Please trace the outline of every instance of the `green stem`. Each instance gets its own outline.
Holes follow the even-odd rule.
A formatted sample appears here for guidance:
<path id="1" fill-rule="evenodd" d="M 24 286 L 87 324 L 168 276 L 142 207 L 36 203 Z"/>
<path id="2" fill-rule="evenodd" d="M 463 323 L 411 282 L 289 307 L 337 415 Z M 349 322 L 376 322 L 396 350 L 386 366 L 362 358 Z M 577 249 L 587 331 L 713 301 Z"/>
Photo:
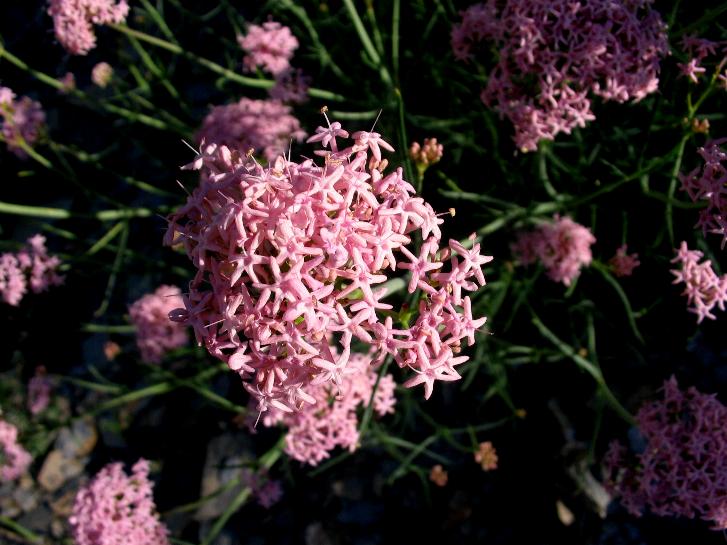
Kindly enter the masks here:
<path id="1" fill-rule="evenodd" d="M 343 0 L 344 5 L 366 52 L 370 58 L 374 65 L 378 67 L 382 81 L 385 85 L 390 87 L 392 84 L 392 79 L 387 69 L 384 65 L 380 56 L 373 44 L 367 32 L 352 0 Z"/>

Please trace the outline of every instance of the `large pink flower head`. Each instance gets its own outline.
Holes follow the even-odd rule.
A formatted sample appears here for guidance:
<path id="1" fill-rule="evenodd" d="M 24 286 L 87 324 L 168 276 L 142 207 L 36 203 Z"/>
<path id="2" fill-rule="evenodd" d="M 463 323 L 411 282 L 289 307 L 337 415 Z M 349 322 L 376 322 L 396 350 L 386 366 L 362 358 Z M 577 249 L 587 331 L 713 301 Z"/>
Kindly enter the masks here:
<path id="1" fill-rule="evenodd" d="M 482 94 L 482 100 L 510 119 L 514 126 L 516 146 L 525 151 L 535 150 L 540 139 L 552 140 L 559 132 L 570 133 L 573 128 L 582 127 L 594 117 L 590 107 L 589 93 L 614 101 L 640 100 L 657 89 L 660 58 L 668 53 L 666 26 L 659 14 L 650 7 L 652 0 L 635 0 L 626 2 L 607 0 L 505 0 L 488 0 L 462 12 L 462 22 L 452 29 L 452 46 L 456 57 L 462 61 L 471 58 L 474 45 L 483 40 L 493 41 L 499 49 L 499 62 L 489 76 L 487 85 Z"/>
<path id="2" fill-rule="evenodd" d="M 57 39 L 69 53 L 77 55 L 85 55 L 97 45 L 93 25 L 118 24 L 124 22 L 130 8 L 126 0 L 51 0 L 48 12 L 53 18 L 55 34 Z"/>
<path id="3" fill-rule="evenodd" d="M 447 247 L 441 247 L 440 218 L 403 178 L 401 167 L 387 174 L 379 170 L 385 162 L 380 152 L 393 149 L 377 132 L 355 132 L 344 149 L 339 149 L 340 140 L 349 139 L 349 133 L 337 122 L 318 128 L 310 140 L 331 148 L 314 152 L 325 160 L 321 166 L 310 158 L 297 162 L 281 157 L 265 169 L 252 158 L 222 146 L 208 145 L 188 168 L 201 169 L 201 183 L 178 212 L 170 216 L 165 242 L 170 245 L 181 239 L 198 271 L 184 299 L 185 307 L 174 314 L 174 318 L 192 325 L 198 341 L 242 376 L 247 389 L 258 400 L 260 411 L 272 406 L 284 411 L 300 410 L 303 404 L 315 402 L 309 386 L 329 382 L 340 384 L 348 365 L 353 338 L 373 346 L 376 365 L 389 356 L 413 374 L 405 386 L 424 384 L 426 397 L 430 396 L 435 381 L 460 379 L 455 367 L 469 358 L 459 355 L 462 338 L 473 344 L 475 333 L 485 322 L 485 318 L 474 318 L 468 293 L 485 284 L 482 268 L 492 257 L 480 255 L 480 245 L 472 240 L 465 246 L 451 239 Z M 395 329 L 392 305 L 385 303 L 387 274 L 402 270 L 410 271 L 409 293 L 421 290 L 422 297 L 401 329 Z M 418 252 L 408 249 L 416 231 L 424 242 Z"/>
<path id="4" fill-rule="evenodd" d="M 596 240 L 589 229 L 575 222 L 571 218 L 555 216 L 554 221 L 542 224 L 533 231 L 520 233 L 511 249 L 521 263 L 525 265 L 540 261 L 545 268 L 549 277 L 554 281 L 569 286 L 578 275 L 582 266 L 588 266 L 593 258 L 590 247 Z"/>
<path id="5" fill-rule="evenodd" d="M 16 100 L 15 95 L 11 90 L 5 87 L 0 87 L 0 116 L 2 120 L 2 135 L 10 151 L 23 160 L 27 155 L 26 151 L 22 149 L 21 142 L 32 147 L 38 139 L 45 124 L 45 114 L 40 103 L 24 96 Z"/>
<path id="6" fill-rule="evenodd" d="M 195 138 L 198 143 L 222 145 L 245 154 L 251 149 L 262 153 L 269 161 L 287 151 L 292 140 L 301 141 L 305 136 L 305 132 L 301 130 L 298 119 L 291 114 L 290 107 L 276 100 L 258 100 L 242 98 L 239 102 L 220 106 L 215 106 L 205 118 L 201 127 Z"/>
<path id="7" fill-rule="evenodd" d="M 153 499 L 153 484 L 148 480 L 149 462 L 141 458 L 132 468 L 130 477 L 125 474 L 121 463 L 113 463 L 104 467 L 89 484 L 79 490 L 74 503 L 72 515 L 69 520 L 75 545 L 168 545 L 168 530 L 159 519 Z"/>
<path id="8" fill-rule="evenodd" d="M 693 201 L 706 201 L 707 206 L 700 210 L 697 227 L 701 227 L 704 234 L 711 233 L 722 235 L 722 249 L 727 243 L 727 154 L 719 147 L 727 141 L 727 137 L 707 142 L 704 147 L 698 148 L 698 152 L 704 161 L 704 166 L 696 168 L 688 174 L 678 174 L 683 188 Z"/>
<path id="9" fill-rule="evenodd" d="M 37 234 L 27 240 L 25 246 L 17 253 L 7 253 L 0 255 L 0 295 L 5 302 L 16 307 L 26 292 L 28 287 L 35 293 L 40 293 L 47 290 L 51 286 L 63 284 L 64 278 L 58 275 L 57 270 L 61 264 L 60 258 L 49 255 L 45 245 L 45 237 Z"/>
<path id="10" fill-rule="evenodd" d="M 704 318 L 714 319 L 716 318 L 712 311 L 715 306 L 724 311 L 727 300 L 727 274 L 720 276 L 715 273 L 709 260 L 701 261 L 704 253 L 694 250 L 689 250 L 687 244 L 683 240 L 675 258 L 671 262 L 680 264 L 680 268 L 670 271 L 675 277 L 673 284 L 682 283 L 686 285 L 682 294 L 687 296 L 688 311 L 697 314 L 697 323 L 701 323 Z"/>
<path id="11" fill-rule="evenodd" d="M 0 420 L 0 482 L 6 482 L 15 480 L 21 476 L 28 468 L 32 460 L 31 455 L 18 443 L 17 436 L 17 428 L 13 425 L 3 420 Z"/>
<path id="12" fill-rule="evenodd" d="M 242 61 L 246 70 L 253 70 L 259 66 L 276 76 L 290 69 L 290 60 L 300 44 L 289 28 L 273 21 L 267 21 L 262 26 L 256 25 L 250 25 L 248 32 L 245 36 L 238 36 L 238 43 L 247 54 Z"/>
<path id="13" fill-rule="evenodd" d="M 169 313 L 182 304 L 181 290 L 175 286 L 161 285 L 154 292 L 145 295 L 133 303 L 129 308 L 130 318 L 136 329 L 136 340 L 143 360 L 152 363 L 159 363 L 166 352 L 185 345 L 187 341 L 186 329 L 180 324 L 169 319 Z"/>
<path id="14" fill-rule="evenodd" d="M 310 465 L 316 465 L 330 456 L 331 451 L 338 447 L 345 448 L 352 452 L 357 448 L 359 439 L 357 409 L 368 404 L 377 380 L 377 372 L 371 364 L 372 356 L 356 353 L 338 356 L 347 359 L 345 370 L 339 381 L 327 381 L 312 385 L 308 392 L 315 402 L 304 405 L 301 410 L 292 413 L 279 410 L 274 408 L 263 416 L 263 425 L 272 426 L 282 422 L 288 429 L 285 439 L 285 451 L 291 458 Z M 393 378 L 389 373 L 381 377 L 373 399 L 373 411 L 380 416 L 394 412 L 395 401 L 394 394 L 395 384 Z"/>
<path id="15" fill-rule="evenodd" d="M 641 516 L 647 508 L 658 516 L 682 516 L 690 518 L 697 516 L 713 522 L 716 530 L 727 530 L 727 426 L 727 408 L 712 395 L 703 394 L 692 387 L 680 391 L 677 380 L 673 377 L 664 383 L 664 399 L 644 405 L 638 412 L 636 418 L 639 430 L 646 444 L 642 452 L 632 456 L 618 441 L 612 443 L 604 460 L 606 485 L 612 492 L 621 496 L 621 502 L 634 516 Z"/>

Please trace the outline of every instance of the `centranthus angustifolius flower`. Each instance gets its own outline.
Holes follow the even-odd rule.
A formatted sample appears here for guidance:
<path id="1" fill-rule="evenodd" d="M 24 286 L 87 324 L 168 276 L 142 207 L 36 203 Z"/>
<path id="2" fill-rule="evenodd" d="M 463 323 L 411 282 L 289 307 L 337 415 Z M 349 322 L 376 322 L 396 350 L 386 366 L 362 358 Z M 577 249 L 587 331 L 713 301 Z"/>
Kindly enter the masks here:
<path id="1" fill-rule="evenodd" d="M 675 277 L 673 284 L 683 283 L 685 285 L 682 294 L 687 296 L 688 311 L 697 314 L 697 323 L 701 323 L 704 318 L 717 319 L 711 310 L 716 306 L 724 312 L 727 301 L 727 274 L 719 275 L 713 270 L 711 260 L 700 261 L 703 257 L 703 253 L 696 250 L 689 250 L 686 241 L 682 242 L 676 256 L 671 262 L 680 264 L 679 269 L 672 269 L 671 272 Z"/>
<path id="2" fill-rule="evenodd" d="M 310 465 L 315 465 L 329 457 L 332 450 L 338 447 L 347 448 L 351 453 L 358 447 L 359 435 L 359 422 L 356 409 L 368 405 L 373 392 L 373 410 L 376 415 L 383 416 L 388 413 L 393 413 L 396 401 L 394 396 L 395 382 L 390 374 L 382 375 L 379 380 L 371 355 L 357 353 L 334 355 L 345 360 L 347 364 L 339 382 L 328 380 L 310 385 L 307 392 L 315 402 L 303 405 L 299 411 L 287 412 L 272 407 L 262 418 L 263 425 L 270 426 L 281 424 L 287 427 L 284 450 L 291 458 Z"/>
<path id="3" fill-rule="evenodd" d="M 104 467 L 87 485 L 80 489 L 75 499 L 72 515 L 69 520 L 75 545 L 168 545 L 168 530 L 159 519 L 153 498 L 153 484 L 148 480 L 149 462 L 141 458 L 132 468 L 131 476 L 126 475 L 121 463 L 111 463 Z"/>
<path id="4" fill-rule="evenodd" d="M 727 529 L 727 429 L 725 425 L 727 409 L 715 396 L 701 393 L 692 387 L 682 391 L 673 377 L 664 383 L 663 399 L 644 405 L 636 415 L 638 429 L 646 444 L 641 452 L 633 454 L 617 441 L 612 442 L 604 459 L 605 483 L 611 492 L 621 497 L 621 502 L 632 515 L 641 516 L 647 509 L 659 516 L 681 516 L 691 518 L 697 516 L 714 523 L 713 530 Z"/>
<path id="5" fill-rule="evenodd" d="M 45 113 L 40 103 L 25 96 L 17 99 L 13 91 L 6 87 L 0 87 L 0 116 L 2 120 L 2 136 L 9 150 L 21 159 L 25 159 L 28 155 L 23 145 L 32 147 L 39 138 L 45 125 Z"/>
<path id="6" fill-rule="evenodd" d="M 579 274 L 582 267 L 591 264 L 592 256 L 590 246 L 597 241 L 589 229 L 575 222 L 569 217 L 563 217 L 555 216 L 552 222 L 543 223 L 534 230 L 521 232 L 512 247 L 513 252 L 521 264 L 527 265 L 540 261 L 545 268 L 549 278 L 554 281 L 569 286 Z"/>
<path id="7" fill-rule="evenodd" d="M 497 64 L 490 74 L 481 98 L 485 104 L 496 109 L 514 124 L 516 146 L 525 151 L 535 150 L 540 139 L 552 140 L 559 132 L 568 133 L 594 119 L 589 93 L 617 102 L 636 101 L 657 90 L 660 59 L 669 52 L 665 24 L 658 13 L 651 8 L 652 0 L 613 1 L 609 0 L 488 0 L 462 11 L 462 21 L 452 28 L 452 48 L 457 60 L 468 61 L 478 43 L 485 40 L 494 42 L 499 51 Z"/>
<path id="8" fill-rule="evenodd" d="M 290 107 L 277 100 L 259 100 L 244 98 L 235 103 L 213 107 L 205 119 L 195 138 L 198 143 L 222 145 L 245 154 L 251 149 L 261 153 L 270 161 L 288 150 L 291 140 L 302 141 L 306 134 L 301 129 L 298 119 L 292 115 Z"/>
<path id="9" fill-rule="evenodd" d="M 169 319 L 169 313 L 182 304 L 181 291 L 177 286 L 161 285 L 154 292 L 145 295 L 133 303 L 129 308 L 130 318 L 136 330 L 136 341 L 143 360 L 150 363 L 159 363 L 166 352 L 185 345 L 187 341 L 186 327 Z"/>
<path id="10" fill-rule="evenodd" d="M 442 219 L 403 177 L 401 168 L 383 173 L 381 149 L 393 150 L 377 132 L 356 131 L 345 148 L 339 149 L 339 141 L 350 137 L 337 121 L 318 129 L 309 142 L 320 142 L 325 149 L 315 151 L 324 164 L 308 159 L 297 162 L 281 157 L 265 168 L 252 157 L 220 145 L 207 145 L 187 168 L 201 169 L 201 181 L 184 206 L 170 217 L 165 243 L 171 246 L 181 240 L 197 271 L 184 298 L 185 307 L 172 314 L 172 318 L 192 325 L 198 342 L 240 374 L 261 412 L 271 407 L 286 412 L 300 411 L 305 405 L 317 403 L 311 388 L 325 383 L 341 385 L 350 363 L 352 341 L 356 339 L 371 346 L 374 353 L 372 365 L 377 366 L 388 356 L 411 374 L 404 386 L 424 385 L 426 398 L 430 397 L 435 381 L 461 378 L 455 367 L 469 358 L 460 354 L 464 339 L 470 346 L 487 318 L 473 316 L 469 293 L 486 283 L 481 267 L 493 258 L 480 254 L 480 245 L 472 239 L 463 244 L 454 240 L 440 247 Z M 398 329 L 395 325 L 396 314 L 385 300 L 387 279 L 398 271 L 410 271 L 409 292 L 421 291 L 418 303 Z M 423 242 L 419 251 L 411 246 L 415 232 Z"/>
<path id="11" fill-rule="evenodd" d="M 96 46 L 96 38 L 93 26 L 124 22 L 130 8 L 126 0 L 51 0 L 48 12 L 53 18 L 54 28 L 56 37 L 63 47 L 70 53 L 76 55 L 85 55 Z"/>
<path id="12" fill-rule="evenodd" d="M 683 188 L 694 202 L 706 200 L 707 206 L 701 209 L 696 227 L 701 227 L 704 234 L 710 233 L 722 235 L 722 249 L 727 243 L 727 153 L 720 147 L 727 142 L 727 137 L 716 140 L 711 140 L 697 150 L 704 161 L 704 166 L 696 168 L 688 174 L 678 174 Z"/>
<path id="13" fill-rule="evenodd" d="M 32 461 L 32 457 L 22 446 L 17 440 L 18 430 L 14 425 L 4 420 L 0 419 L 0 483 L 12 481 L 18 479 L 27 469 Z"/>
<path id="14" fill-rule="evenodd" d="M 274 21 L 268 21 L 260 25 L 250 25 L 246 36 L 238 36 L 238 42 L 240 46 L 248 54 L 243 58 L 244 69 L 252 71 L 259 66 L 276 76 L 290 69 L 290 60 L 299 45 L 297 38 L 292 33 L 290 28 Z"/>
<path id="15" fill-rule="evenodd" d="M 50 286 L 61 285 L 65 279 L 58 274 L 57 270 L 61 264 L 61 260 L 56 256 L 49 255 L 45 245 L 46 240 L 43 235 L 37 234 L 27 240 L 25 246 L 19 251 L 15 253 L 5 253 L 0 256 L 0 297 L 5 302 L 13 306 L 18 306 L 29 286 L 34 294 L 46 291 Z"/>

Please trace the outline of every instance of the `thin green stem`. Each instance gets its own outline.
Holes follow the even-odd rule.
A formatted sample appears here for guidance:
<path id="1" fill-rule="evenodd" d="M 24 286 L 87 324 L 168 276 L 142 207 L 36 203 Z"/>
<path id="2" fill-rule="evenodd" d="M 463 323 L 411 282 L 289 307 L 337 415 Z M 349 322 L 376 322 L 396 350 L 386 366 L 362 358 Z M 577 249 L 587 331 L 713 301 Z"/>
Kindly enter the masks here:
<path id="1" fill-rule="evenodd" d="M 378 69 L 383 83 L 389 88 L 392 84 L 392 80 L 390 75 L 380 56 L 371 40 L 355 7 L 353 0 L 343 0 L 344 5 L 366 52 L 373 63 Z"/>

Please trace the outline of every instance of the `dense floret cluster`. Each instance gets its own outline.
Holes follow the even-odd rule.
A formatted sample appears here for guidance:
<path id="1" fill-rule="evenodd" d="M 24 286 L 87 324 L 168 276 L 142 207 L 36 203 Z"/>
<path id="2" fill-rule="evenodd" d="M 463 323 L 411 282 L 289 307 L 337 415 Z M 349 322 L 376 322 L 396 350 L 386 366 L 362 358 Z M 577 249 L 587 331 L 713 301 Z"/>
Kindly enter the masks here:
<path id="1" fill-rule="evenodd" d="M 16 427 L 8 422 L 0 419 L 0 482 L 6 482 L 18 479 L 27 469 L 32 461 L 32 457 L 22 446 L 18 441 L 18 431 Z"/>
<path id="2" fill-rule="evenodd" d="M 441 248 L 440 218 L 403 178 L 401 167 L 387 174 L 377 169 L 382 163 L 381 149 L 393 150 L 377 132 L 354 132 L 350 146 L 339 150 L 337 139 L 350 137 L 337 121 L 318 128 L 309 141 L 321 143 L 325 149 L 314 152 L 325 159 L 322 167 L 309 158 L 299 163 L 280 157 L 266 169 L 252 158 L 223 146 L 208 145 L 188 168 L 202 169 L 201 182 L 184 207 L 170 217 L 166 244 L 181 242 L 198 270 L 184 299 L 185 305 L 173 317 L 193 326 L 198 341 L 242 376 L 247 389 L 257 400 L 260 411 L 273 407 L 286 412 L 298 411 L 307 403 L 316 403 L 309 387 L 327 383 L 340 385 L 346 373 L 352 340 L 357 339 L 373 347 L 375 366 L 390 355 L 399 366 L 414 373 L 404 386 L 424 385 L 427 399 L 436 381 L 460 379 L 455 367 L 469 358 L 459 354 L 463 338 L 473 345 L 476 331 L 484 325 L 486 318 L 473 318 L 470 297 L 464 294 L 486 284 L 481 267 L 492 258 L 480 254 L 479 244 L 472 239 L 465 245 L 453 240 Z M 410 271 L 409 293 L 421 290 L 422 296 L 404 328 L 395 330 L 393 307 L 385 302 L 387 274 L 402 270 Z M 408 248 L 415 233 L 424 241 L 417 254 Z"/>
<path id="3" fill-rule="evenodd" d="M 692 387 L 682 391 L 673 377 L 664 383 L 664 399 L 644 405 L 636 415 L 638 428 L 646 444 L 642 452 L 633 455 L 617 441 L 612 443 L 604 460 L 606 482 L 611 491 L 621 497 L 621 502 L 633 515 L 641 516 L 647 508 L 656 515 L 693 517 L 697 516 L 714 523 L 714 529 L 727 530 L 727 429 L 724 425 L 727 415 L 727 408 L 718 401 L 715 396 L 701 393 Z"/>
<path id="4" fill-rule="evenodd" d="M 248 53 L 242 61 L 246 70 L 255 70 L 256 67 L 260 67 L 276 76 L 287 71 L 290 67 L 290 61 L 294 52 L 299 47 L 299 42 L 288 27 L 274 21 L 269 21 L 259 25 L 250 25 L 246 35 L 237 37 L 241 48 Z"/>
<path id="5" fill-rule="evenodd" d="M 594 119 L 589 94 L 620 102 L 640 100 L 657 89 L 660 59 L 669 52 L 665 24 L 658 13 L 651 8 L 651 0 L 616 2 L 609 0 L 557 0 L 545 2 L 538 0 L 490 0 L 474 5 L 462 12 L 462 21 L 452 28 L 452 47 L 456 58 L 465 61 L 472 57 L 475 46 L 482 41 L 492 41 L 499 50 L 498 63 L 490 74 L 481 99 L 514 123 L 516 146 L 525 151 L 535 150 L 540 139 L 552 140 L 559 132 L 568 133 Z"/>
<path id="6" fill-rule="evenodd" d="M 130 8 L 126 0 L 51 0 L 48 12 L 53 18 L 54 28 L 56 37 L 61 44 L 69 53 L 77 55 L 85 55 L 96 46 L 96 36 L 94 32 L 94 25 L 117 24 L 124 22 Z"/>
<path id="7" fill-rule="evenodd" d="M 168 545 L 168 531 L 159 519 L 153 499 L 153 484 L 148 480 L 149 462 L 141 458 L 132 468 L 131 476 L 126 475 L 121 463 L 112 463 L 103 468 L 90 483 L 80 489 L 75 499 L 70 523 L 75 545 Z"/>
<path id="8" fill-rule="evenodd" d="M 129 309 L 130 318 L 136 329 L 136 341 L 143 360 L 152 363 L 159 363 L 166 352 L 185 345 L 187 341 L 186 329 L 180 324 L 169 320 L 169 313 L 182 304 L 181 290 L 175 286 L 162 285 L 153 292 L 145 295 L 131 305 Z"/>
<path id="9" fill-rule="evenodd" d="M 532 231 L 520 233 L 511 249 L 521 264 L 528 265 L 539 261 L 545 268 L 549 277 L 554 281 L 563 283 L 568 287 L 578 275 L 582 266 L 587 266 L 593 261 L 590 246 L 597 241 L 589 229 L 575 222 L 569 217 L 560 217 L 556 216 L 552 222 L 544 223 Z"/>
<path id="10" fill-rule="evenodd" d="M 56 273 L 61 263 L 60 258 L 48 254 L 45 244 L 46 239 L 41 234 L 37 234 L 27 240 L 26 245 L 19 251 L 15 253 L 5 253 L 0 256 L 0 296 L 5 303 L 15 306 L 19 305 L 29 286 L 33 293 L 40 293 L 47 290 L 50 286 L 61 285 L 64 279 Z"/>
<path id="11" fill-rule="evenodd" d="M 214 107 L 206 117 L 195 138 L 198 143 L 221 145 L 244 154 L 251 149 L 257 153 L 261 152 L 269 161 L 288 150 L 292 140 L 302 141 L 306 134 L 301 128 L 298 119 L 292 115 L 289 107 L 276 100 L 259 100 L 243 98 L 236 103 Z"/>
<path id="12" fill-rule="evenodd" d="M 689 311 L 697 315 L 698 324 L 705 318 L 714 319 L 716 318 L 712 311 L 715 306 L 724 311 L 727 300 L 727 274 L 719 275 L 714 271 L 710 260 L 700 261 L 703 257 L 703 253 L 696 250 L 689 250 L 687 244 L 683 241 L 677 251 L 677 256 L 670 262 L 679 264 L 679 268 L 671 271 L 675 277 L 673 284 L 685 284 L 683 295 L 687 296 Z"/>
<path id="13" fill-rule="evenodd" d="M 608 263 L 615 276 L 620 277 L 624 277 L 631 276 L 634 269 L 640 265 L 640 262 L 636 253 L 632 254 L 627 254 L 627 245 L 625 244 L 618 248 L 615 255 L 610 259 Z"/>
<path id="14" fill-rule="evenodd" d="M 27 158 L 27 152 L 23 149 L 24 145 L 32 147 L 38 139 L 45 124 L 45 114 L 40 103 L 24 96 L 17 100 L 13 91 L 6 87 L 0 87 L 0 116 L 2 120 L 2 136 L 9 150 L 21 159 Z"/>

